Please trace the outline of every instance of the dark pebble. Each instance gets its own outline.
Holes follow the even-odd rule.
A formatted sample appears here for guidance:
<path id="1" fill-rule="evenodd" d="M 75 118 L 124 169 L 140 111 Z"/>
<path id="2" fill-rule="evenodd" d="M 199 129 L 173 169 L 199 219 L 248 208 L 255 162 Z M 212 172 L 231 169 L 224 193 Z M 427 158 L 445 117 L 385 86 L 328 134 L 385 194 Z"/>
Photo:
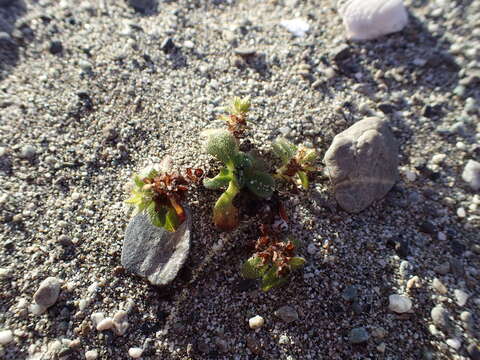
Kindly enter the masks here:
<path id="1" fill-rule="evenodd" d="M 234 50 L 234 52 L 235 54 L 242 57 L 247 57 L 252 56 L 256 54 L 256 50 L 252 48 L 238 48 Z"/>
<path id="2" fill-rule="evenodd" d="M 167 37 L 162 43 L 160 47 L 163 52 L 165 53 L 169 53 L 173 51 L 176 47 L 176 46 L 173 41 L 170 37 Z"/>
<path id="3" fill-rule="evenodd" d="M 432 235 L 436 233 L 435 228 L 435 227 L 430 221 L 426 221 L 422 223 L 421 223 L 419 227 L 419 230 L 424 233 Z"/>
<path id="4" fill-rule="evenodd" d="M 128 4 L 132 7 L 138 12 L 142 13 L 146 13 L 150 11 L 156 11 L 158 5 L 157 0 L 128 0 Z"/>
<path id="5" fill-rule="evenodd" d="M 51 41 L 49 48 L 50 53 L 53 54 L 58 54 L 62 52 L 63 50 L 63 46 L 61 41 L 53 40 L 55 41 Z"/>
<path id="6" fill-rule="evenodd" d="M 440 116 L 442 112 L 442 108 L 440 104 L 437 104 L 432 106 L 430 105 L 426 105 L 423 110 L 423 116 L 427 117 L 428 118 L 432 118 Z"/>
<path id="7" fill-rule="evenodd" d="M 394 112 L 395 111 L 395 107 L 391 104 L 387 103 L 383 103 L 379 105 L 378 104 L 378 109 L 384 113 L 385 114 L 390 114 Z"/>
<path id="8" fill-rule="evenodd" d="M 480 349 L 474 344 L 472 343 L 468 345 L 467 350 L 469 355 L 472 360 L 480 360 Z"/>
<path id="9" fill-rule="evenodd" d="M 333 50 L 333 58 L 336 63 L 343 61 L 349 58 L 351 54 L 350 49 L 351 48 L 347 45 L 345 44 L 339 46 Z"/>

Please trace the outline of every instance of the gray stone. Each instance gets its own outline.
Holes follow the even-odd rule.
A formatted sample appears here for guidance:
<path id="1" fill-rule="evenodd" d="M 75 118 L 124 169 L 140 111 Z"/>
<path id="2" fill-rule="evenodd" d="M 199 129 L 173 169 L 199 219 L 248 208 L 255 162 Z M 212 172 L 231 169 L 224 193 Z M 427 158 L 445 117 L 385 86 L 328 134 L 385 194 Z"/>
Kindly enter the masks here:
<path id="1" fill-rule="evenodd" d="M 183 224 L 178 228 L 176 232 L 169 232 L 162 228 L 152 225 L 146 214 L 140 214 L 132 218 L 126 230 L 123 245 L 121 257 L 121 263 L 127 270 L 147 279 L 154 285 L 165 285 L 171 282 L 176 276 L 187 258 L 190 246 L 191 218 L 188 210 L 186 210 L 187 217 Z"/>
<path id="2" fill-rule="evenodd" d="M 350 343 L 354 344 L 358 344 L 366 342 L 369 340 L 370 336 L 367 331 L 364 327 L 358 327 L 360 328 L 356 328 L 352 329 L 349 335 L 349 339 Z"/>
<path id="3" fill-rule="evenodd" d="M 34 299 L 35 303 L 42 307 L 47 308 L 53 305 L 57 300 L 59 295 L 61 283 L 60 280 L 54 277 L 49 277 L 42 281 L 38 289 L 34 295 Z"/>
<path id="4" fill-rule="evenodd" d="M 389 310 L 400 314 L 408 312 L 412 309 L 412 301 L 408 298 L 404 296 L 395 294 L 389 296 Z"/>
<path id="5" fill-rule="evenodd" d="M 358 294 L 357 287 L 355 286 L 349 286 L 345 288 L 342 293 L 342 297 L 345 301 L 352 302 L 357 298 Z"/>
<path id="6" fill-rule="evenodd" d="M 25 145 L 24 145 L 21 150 L 20 155 L 23 158 L 28 159 L 30 160 L 34 158 L 36 154 L 36 148 L 33 146 L 29 144 Z"/>
<path id="7" fill-rule="evenodd" d="M 474 160 L 469 160 L 466 165 L 462 174 L 462 179 L 469 184 L 469 185 L 473 190 L 478 191 L 480 188 L 480 163 Z"/>
<path id="8" fill-rule="evenodd" d="M 158 4 L 157 0 L 128 0 L 128 4 L 132 7 L 138 12 L 145 13 L 149 11 L 156 11 L 157 9 Z"/>
<path id="9" fill-rule="evenodd" d="M 434 323 L 436 325 L 440 327 L 444 327 L 447 326 L 448 322 L 448 314 L 447 310 L 440 305 L 436 305 L 431 311 L 431 316 Z"/>
<path id="10" fill-rule="evenodd" d="M 293 322 L 298 320 L 299 318 L 298 314 L 295 308 L 292 307 L 287 305 L 282 307 L 275 311 L 275 315 L 287 323 Z"/>
<path id="11" fill-rule="evenodd" d="M 467 350 L 469 355 L 472 360 L 480 360 L 480 349 L 473 343 L 472 343 L 468 345 Z"/>
<path id="12" fill-rule="evenodd" d="M 457 305 L 462 307 L 463 306 L 467 303 L 469 296 L 466 292 L 462 290 L 456 289 L 455 291 L 454 289 L 454 294 L 456 301 Z"/>
<path id="13" fill-rule="evenodd" d="M 327 172 L 332 181 L 336 199 L 341 207 L 348 212 L 357 213 L 363 210 L 373 202 L 385 196 L 395 183 L 398 177 L 398 144 L 391 131 L 386 121 L 374 117 L 370 117 L 360 121 L 336 136 L 326 154 L 324 160 Z"/>

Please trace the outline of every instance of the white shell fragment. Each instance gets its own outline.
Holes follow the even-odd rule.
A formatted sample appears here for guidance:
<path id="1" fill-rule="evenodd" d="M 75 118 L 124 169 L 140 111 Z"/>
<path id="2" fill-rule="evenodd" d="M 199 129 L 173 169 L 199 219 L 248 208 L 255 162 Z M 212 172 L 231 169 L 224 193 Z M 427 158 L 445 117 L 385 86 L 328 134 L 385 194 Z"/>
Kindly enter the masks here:
<path id="1" fill-rule="evenodd" d="M 345 4 L 339 8 L 339 12 L 342 17 L 346 30 L 346 35 L 348 39 L 355 40 L 370 40 L 388 34 L 400 31 L 405 27 L 408 22 L 408 17 L 407 12 L 402 0 L 348 0 Z"/>
<path id="2" fill-rule="evenodd" d="M 295 36 L 297 37 L 301 37 L 305 36 L 308 31 L 310 30 L 310 26 L 305 20 L 298 18 L 294 19 L 281 21 L 280 25 L 283 27 Z"/>

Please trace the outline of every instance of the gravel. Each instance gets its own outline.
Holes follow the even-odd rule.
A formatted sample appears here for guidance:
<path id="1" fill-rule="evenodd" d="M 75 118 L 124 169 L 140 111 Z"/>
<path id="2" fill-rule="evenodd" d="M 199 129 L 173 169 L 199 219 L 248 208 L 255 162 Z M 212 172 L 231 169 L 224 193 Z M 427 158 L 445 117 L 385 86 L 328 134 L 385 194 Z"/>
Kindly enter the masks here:
<path id="1" fill-rule="evenodd" d="M 87 351 L 95 351 L 98 359 L 125 359 L 131 347 L 140 347 L 143 359 L 318 359 L 352 359 L 388 357 L 395 359 L 453 359 L 478 358 L 479 334 L 466 329 L 460 313 L 468 310 L 476 322 L 480 317 L 480 244 L 478 236 L 480 220 L 478 192 L 461 177 L 469 160 L 479 161 L 478 105 L 480 101 L 478 50 L 480 2 L 476 1 L 405 1 L 411 22 L 399 33 L 360 43 L 346 41 L 343 25 L 334 2 L 224 1 L 162 1 L 144 11 L 137 10 L 127 1 L 16 1 L 0 10 L 0 124 L 0 268 L 9 270 L 0 274 L 0 331 L 12 330 L 14 340 L 0 347 L 0 359 L 54 359 L 69 351 L 63 358 L 84 359 Z M 135 171 L 170 154 L 178 168 L 203 168 L 208 176 L 217 173 L 219 164 L 201 151 L 200 131 L 224 125 L 217 119 L 226 100 L 236 95 L 252 97 L 250 142 L 268 159 L 270 142 L 283 131 L 291 142 L 312 144 L 322 160 L 334 137 L 367 116 L 385 118 L 399 144 L 399 167 L 413 173 L 409 180 L 402 169 L 397 182 L 384 197 L 355 215 L 338 208 L 321 159 L 310 190 L 292 194 L 286 186 L 279 186 L 293 236 L 302 242 L 298 252 L 308 261 L 304 269 L 294 274 L 286 286 L 263 294 L 256 282 L 243 279 L 238 270 L 251 253 L 258 220 L 243 216 L 240 229 L 230 234 L 220 233 L 211 225 L 212 207 L 220 193 L 194 187 L 186 201 L 192 213 L 190 254 L 174 280 L 167 287 L 157 287 L 121 267 L 122 241 L 130 219 L 123 202 L 127 196 L 125 185 Z M 63 280 L 58 299 L 47 309 L 34 303 L 33 294 L 48 276 Z M 95 312 L 114 319 L 120 309 L 128 313 L 128 328 L 97 331 L 90 317 Z M 402 294 L 413 301 L 413 313 L 393 314 L 388 307 L 390 294 Z M 296 37 L 279 24 L 301 18 L 310 28 L 302 37 Z M 300 319 L 287 324 L 273 314 L 284 304 L 294 307 Z M 373 336 L 366 343 L 353 346 L 348 337 L 351 329 L 363 327 Z M 252 331 L 246 321 L 259 313 L 268 321 L 260 330 Z M 438 305 L 449 318 L 447 327 L 430 315 Z M 459 307 L 453 290 L 460 289 L 470 295 L 465 305 Z M 358 292 L 354 301 L 344 300 L 342 291 L 352 285 Z M 434 227 L 434 234 L 419 232 L 419 225 L 428 220 Z M 449 291 L 443 294 L 430 285 L 436 276 Z M 159 46 L 169 37 L 176 47 L 165 53 Z M 61 41 L 63 50 L 56 54 L 49 53 L 52 41 Z M 407 288 L 407 281 L 417 275 L 424 286 Z M 35 147 L 34 157 L 22 157 L 23 146 Z M 407 275 L 400 274 L 400 263 L 405 260 L 412 266 Z M 463 345 L 457 350 L 446 344 L 447 339 L 459 339 Z M 235 49 L 255 49 L 255 55 L 238 56 Z M 224 354 L 217 345 L 217 337 L 227 342 Z M 374 329 L 384 328 L 383 338 L 374 337 Z M 435 272 L 439 264 L 448 264 L 444 273 Z M 376 348 L 385 343 L 385 356 Z M 279 345 L 280 336 L 289 341 Z"/>

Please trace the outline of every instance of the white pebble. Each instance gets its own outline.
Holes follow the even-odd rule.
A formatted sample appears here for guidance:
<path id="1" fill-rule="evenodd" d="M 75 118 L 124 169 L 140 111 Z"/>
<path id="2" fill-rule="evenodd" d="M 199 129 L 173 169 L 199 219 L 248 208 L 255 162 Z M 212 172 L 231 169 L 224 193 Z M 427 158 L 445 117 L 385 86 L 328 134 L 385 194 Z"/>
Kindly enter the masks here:
<path id="1" fill-rule="evenodd" d="M 143 350 L 141 348 L 135 347 L 133 347 L 129 349 L 128 353 L 131 358 L 139 358 L 142 356 Z"/>
<path id="2" fill-rule="evenodd" d="M 346 35 L 348 39 L 357 40 L 370 40 L 388 34 L 400 31 L 404 28 L 408 21 L 408 15 L 402 0 L 349 0 L 339 9 L 339 13 L 342 17 L 344 25 L 346 29 Z"/>
<path id="3" fill-rule="evenodd" d="M 469 184 L 472 189 L 476 191 L 480 190 L 480 163 L 474 160 L 470 159 L 467 163 L 462 174 L 462 179 Z"/>
<path id="4" fill-rule="evenodd" d="M 101 312 L 96 312 L 91 315 L 91 320 L 94 326 L 97 326 L 100 322 L 104 320 L 105 318 L 104 314 Z"/>
<path id="5" fill-rule="evenodd" d="M 47 309 L 47 308 L 37 304 L 31 304 L 28 309 L 30 313 L 34 314 L 32 315 L 38 315 L 36 316 L 43 314 Z"/>
<path id="6" fill-rule="evenodd" d="M 0 345 L 6 345 L 13 341 L 13 334 L 11 330 L 2 330 L 4 331 L 0 331 Z"/>
<path id="7" fill-rule="evenodd" d="M 98 331 L 102 331 L 111 329 L 114 325 L 113 319 L 109 317 L 99 322 L 96 328 Z"/>
<path id="8" fill-rule="evenodd" d="M 445 233 L 443 232 L 439 232 L 437 235 L 438 240 L 442 241 L 446 241 L 447 239 L 447 237 Z"/>
<path id="9" fill-rule="evenodd" d="M 460 349 L 461 345 L 461 343 L 459 339 L 455 338 L 453 339 L 447 339 L 446 341 L 447 345 L 448 345 L 452 348 L 456 350 Z"/>
<path id="10" fill-rule="evenodd" d="M 457 289 L 455 290 L 454 291 L 454 295 L 456 299 L 456 302 L 458 306 L 463 306 L 467 303 L 469 296 L 466 292 L 462 290 Z"/>
<path id="11" fill-rule="evenodd" d="M 302 19 L 293 19 L 291 20 L 285 20 L 281 21 L 280 25 L 286 29 L 295 36 L 298 37 L 302 37 L 306 35 L 310 28 L 309 24 L 304 20 Z"/>
<path id="12" fill-rule="evenodd" d="M 440 294 L 445 295 L 447 292 L 448 291 L 444 284 L 437 278 L 434 278 L 433 282 L 432 283 L 433 288 Z"/>
<path id="13" fill-rule="evenodd" d="M 457 216 L 461 218 L 465 218 L 467 214 L 466 215 L 466 210 L 462 207 L 461 207 L 457 209 Z"/>
<path id="14" fill-rule="evenodd" d="M 85 359 L 88 360 L 96 360 L 98 357 L 98 351 L 96 350 L 90 350 L 85 352 Z"/>
<path id="15" fill-rule="evenodd" d="M 432 157 L 431 162 L 434 164 L 441 165 L 439 164 L 443 163 L 446 158 L 446 155 L 444 154 L 436 154 Z"/>
<path id="16" fill-rule="evenodd" d="M 416 180 L 416 176 L 417 177 L 415 172 L 405 168 L 403 172 L 408 181 L 413 182 Z"/>
<path id="17" fill-rule="evenodd" d="M 265 323 L 264 318 L 258 315 L 249 319 L 249 325 L 251 329 L 257 329 L 261 328 L 264 324 Z"/>
<path id="18" fill-rule="evenodd" d="M 389 310 L 400 314 L 403 313 L 410 311 L 412 307 L 412 303 L 411 300 L 406 297 L 401 295 L 394 294 L 389 296 Z"/>

